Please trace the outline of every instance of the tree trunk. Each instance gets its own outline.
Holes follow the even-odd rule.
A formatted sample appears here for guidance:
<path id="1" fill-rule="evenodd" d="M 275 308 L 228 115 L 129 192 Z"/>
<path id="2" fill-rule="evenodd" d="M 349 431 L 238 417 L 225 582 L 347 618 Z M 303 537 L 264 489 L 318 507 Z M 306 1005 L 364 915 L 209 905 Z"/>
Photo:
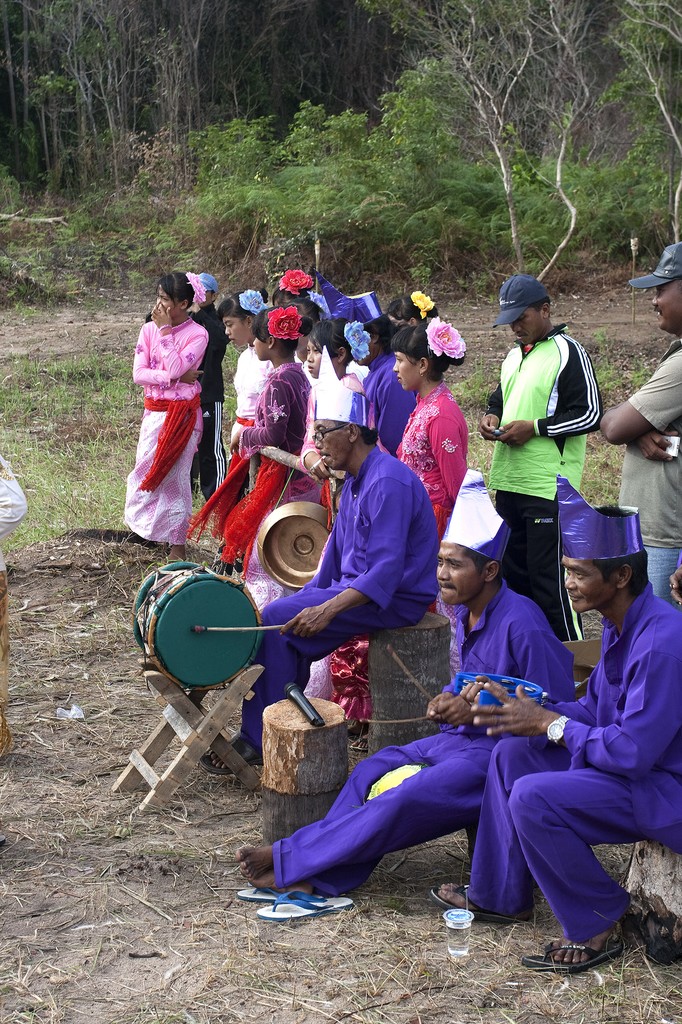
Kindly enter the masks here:
<path id="1" fill-rule="evenodd" d="M 427 613 L 416 626 L 379 631 L 370 636 L 369 653 L 369 679 L 373 710 L 368 737 L 368 750 L 371 755 L 387 745 L 403 745 L 436 732 L 437 726 L 425 718 L 426 707 L 429 699 L 439 693 L 450 680 L 449 657 L 451 627 L 448 619 L 441 615 Z"/>
<path id="2" fill-rule="evenodd" d="M 635 946 L 643 947 L 648 957 L 662 964 L 669 964 L 682 957 L 682 856 L 654 841 L 644 841 L 635 844 L 624 884 L 631 895 L 631 904 L 623 923 L 623 932 L 628 941 Z"/>
<path id="3" fill-rule="evenodd" d="M 346 780 L 348 773 L 348 736 L 344 712 L 336 703 L 314 698 L 311 702 L 325 721 L 325 726 L 312 726 L 293 703 L 287 700 L 268 706 L 263 713 L 262 834 L 264 844 L 270 844 L 325 816 Z"/>
<path id="4" fill-rule="evenodd" d="M 11 45 L 11 40 L 6 2 L 2 2 L 2 13 L 5 59 L 8 77 L 8 87 L 12 128 L 14 159 L 14 175 L 19 181 L 20 175 L 20 161 L 19 140 L 14 73 Z"/>

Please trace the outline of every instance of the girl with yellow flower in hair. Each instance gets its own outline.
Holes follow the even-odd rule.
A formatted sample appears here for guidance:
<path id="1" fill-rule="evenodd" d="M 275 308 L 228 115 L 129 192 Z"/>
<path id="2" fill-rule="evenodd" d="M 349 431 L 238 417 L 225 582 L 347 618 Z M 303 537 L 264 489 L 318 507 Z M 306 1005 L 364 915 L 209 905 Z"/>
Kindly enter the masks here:
<path id="1" fill-rule="evenodd" d="M 429 320 L 438 316 L 438 311 L 431 297 L 420 291 L 414 291 L 409 295 L 401 296 L 391 301 L 387 310 L 387 314 L 396 328 L 420 325 L 426 326 Z"/>

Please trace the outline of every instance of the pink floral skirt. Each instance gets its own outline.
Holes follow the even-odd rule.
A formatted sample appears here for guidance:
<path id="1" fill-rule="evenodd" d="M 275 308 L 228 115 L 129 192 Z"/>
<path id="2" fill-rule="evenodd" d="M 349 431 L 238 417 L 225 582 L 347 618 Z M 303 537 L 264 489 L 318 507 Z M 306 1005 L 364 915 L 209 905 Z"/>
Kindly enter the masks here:
<path id="1" fill-rule="evenodd" d="M 165 419 L 165 412 L 144 411 L 137 448 L 135 468 L 128 476 L 124 517 L 126 525 L 134 532 L 145 539 L 176 545 L 184 544 L 187 537 L 188 525 L 192 509 L 191 476 L 191 465 L 203 430 L 200 415 L 187 445 L 160 485 L 154 491 L 141 491 L 139 487 L 152 465 L 159 435 Z"/>

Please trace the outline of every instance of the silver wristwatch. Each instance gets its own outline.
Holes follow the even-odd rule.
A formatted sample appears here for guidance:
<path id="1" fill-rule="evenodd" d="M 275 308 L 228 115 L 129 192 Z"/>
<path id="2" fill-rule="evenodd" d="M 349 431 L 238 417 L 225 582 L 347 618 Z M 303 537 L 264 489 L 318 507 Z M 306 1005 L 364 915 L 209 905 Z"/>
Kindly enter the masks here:
<path id="1" fill-rule="evenodd" d="M 556 744 L 560 743 L 563 737 L 565 727 L 569 720 L 568 716 L 563 715 L 549 723 L 547 730 L 547 738 L 552 742 Z"/>

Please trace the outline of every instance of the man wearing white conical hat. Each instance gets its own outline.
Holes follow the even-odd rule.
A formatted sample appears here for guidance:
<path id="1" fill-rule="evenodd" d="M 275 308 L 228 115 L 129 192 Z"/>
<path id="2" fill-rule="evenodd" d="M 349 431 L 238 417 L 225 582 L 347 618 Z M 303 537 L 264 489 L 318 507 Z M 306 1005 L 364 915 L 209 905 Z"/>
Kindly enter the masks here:
<path id="1" fill-rule="evenodd" d="M 383 855 L 476 824 L 490 758 L 496 742 L 474 725 L 471 702 L 478 686 L 473 682 L 459 694 L 454 680 L 428 705 L 428 717 L 441 724 L 441 732 L 404 746 L 386 747 L 357 766 L 326 817 L 267 847 L 243 848 L 238 855 L 243 873 L 255 888 L 313 889 L 330 897 L 362 885 Z M 445 603 L 456 606 L 458 644 L 463 670 L 469 673 L 492 672 L 533 681 L 560 700 L 573 697 L 572 658 L 553 633 L 542 612 L 531 600 L 513 593 L 500 578 L 500 564 L 510 530 L 493 508 L 480 472 L 467 472 L 439 551 L 437 580 Z M 383 789 L 386 773 L 407 775 L 398 787 Z"/>
<path id="2" fill-rule="evenodd" d="M 419 622 L 437 595 L 436 570 L 438 540 L 432 508 L 426 490 L 413 472 L 377 447 L 377 432 L 367 427 L 369 407 L 364 394 L 350 390 L 338 379 L 325 350 L 322 359 L 316 394 L 316 411 L 313 439 L 327 468 L 346 472 L 347 476 L 334 526 L 315 577 L 298 593 L 271 603 L 261 613 L 264 625 L 282 624 L 281 632 L 264 632 L 257 660 L 265 669 L 255 684 L 252 697 L 243 703 L 241 732 L 233 741 L 236 750 L 251 763 L 260 762 L 262 742 L 262 714 L 265 707 L 284 698 L 286 683 L 307 684 L 311 663 L 329 654 L 353 636 L 379 630 L 413 625 Z"/>

